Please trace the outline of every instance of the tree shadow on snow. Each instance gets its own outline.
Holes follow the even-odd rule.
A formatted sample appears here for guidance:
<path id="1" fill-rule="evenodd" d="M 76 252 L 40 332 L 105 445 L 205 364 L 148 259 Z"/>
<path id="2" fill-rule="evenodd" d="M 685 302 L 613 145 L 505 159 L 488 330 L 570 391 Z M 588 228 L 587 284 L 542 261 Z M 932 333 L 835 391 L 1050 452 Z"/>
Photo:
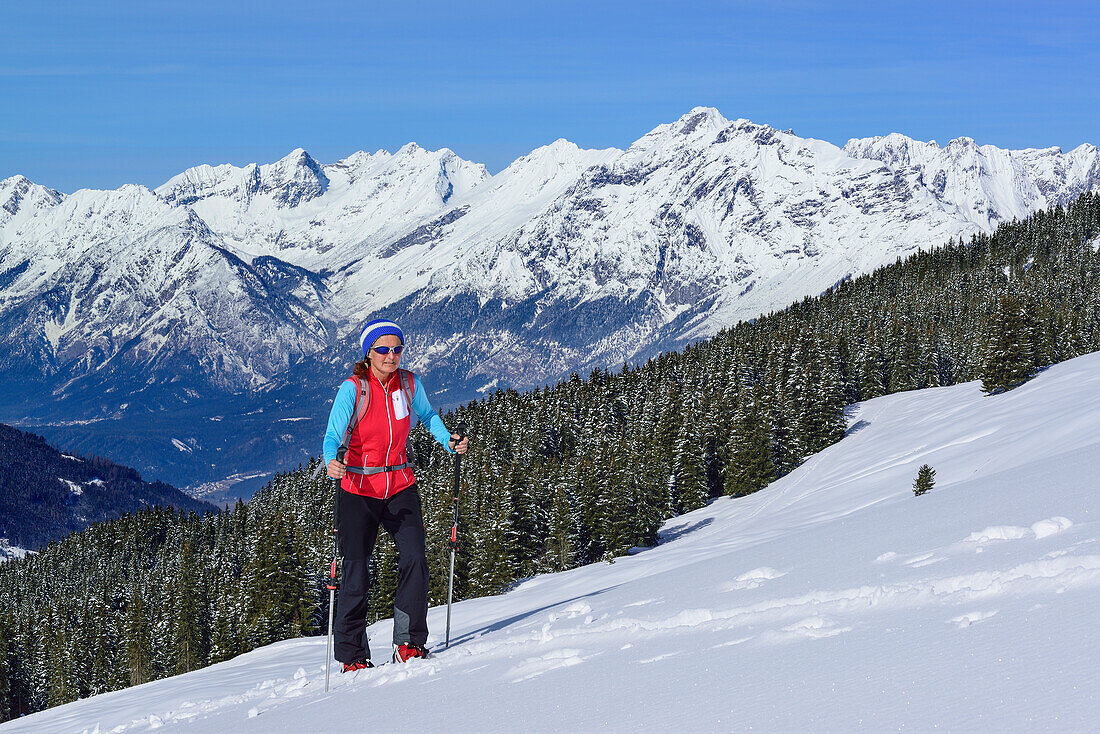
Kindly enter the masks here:
<path id="1" fill-rule="evenodd" d="M 597 596 L 618 587 L 616 585 L 543 606 L 535 609 L 529 610 L 495 622 L 459 636 L 452 641 L 450 647 L 454 647 L 483 635 L 501 630 L 535 615 L 584 599 Z"/>
<path id="2" fill-rule="evenodd" d="M 859 420 L 845 431 L 845 437 L 855 434 L 862 430 L 870 425 L 870 423 L 863 420 Z"/>
<path id="3" fill-rule="evenodd" d="M 686 523 L 672 527 L 658 533 L 658 545 L 663 545 L 678 539 L 690 533 L 708 526 L 713 523 L 714 519 L 708 517 L 693 523 Z"/>

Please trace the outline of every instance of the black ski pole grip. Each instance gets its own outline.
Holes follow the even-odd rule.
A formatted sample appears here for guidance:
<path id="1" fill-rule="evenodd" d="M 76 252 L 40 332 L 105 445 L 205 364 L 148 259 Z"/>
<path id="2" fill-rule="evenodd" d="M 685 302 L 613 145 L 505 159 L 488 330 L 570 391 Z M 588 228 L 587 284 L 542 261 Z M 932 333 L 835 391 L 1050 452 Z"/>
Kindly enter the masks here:
<path id="1" fill-rule="evenodd" d="M 460 422 L 452 433 L 451 441 L 455 447 L 465 439 L 467 434 L 468 428 L 466 423 Z M 458 438 L 454 438 L 456 435 Z"/>

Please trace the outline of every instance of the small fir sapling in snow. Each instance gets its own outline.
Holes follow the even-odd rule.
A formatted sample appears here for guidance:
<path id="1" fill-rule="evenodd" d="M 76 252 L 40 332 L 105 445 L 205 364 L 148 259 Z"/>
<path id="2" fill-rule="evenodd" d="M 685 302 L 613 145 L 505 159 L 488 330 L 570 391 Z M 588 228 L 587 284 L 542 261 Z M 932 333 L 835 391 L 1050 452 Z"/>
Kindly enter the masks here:
<path id="1" fill-rule="evenodd" d="M 918 470 L 917 476 L 913 486 L 913 491 L 915 496 L 920 496 L 930 490 L 934 487 L 935 470 L 929 464 L 924 464 Z"/>

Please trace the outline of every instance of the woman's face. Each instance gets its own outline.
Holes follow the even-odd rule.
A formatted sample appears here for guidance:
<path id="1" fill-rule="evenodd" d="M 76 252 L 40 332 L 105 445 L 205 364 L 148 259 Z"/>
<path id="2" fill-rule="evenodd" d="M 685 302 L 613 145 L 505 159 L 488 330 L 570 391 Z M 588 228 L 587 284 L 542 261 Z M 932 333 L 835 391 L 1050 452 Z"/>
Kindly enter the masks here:
<path id="1" fill-rule="evenodd" d="M 399 368 L 400 362 L 400 355 L 394 353 L 392 348 L 401 345 L 401 341 L 396 335 L 384 335 L 374 342 L 368 354 L 369 361 L 372 368 L 381 378 L 383 382 Z M 389 353 L 384 355 L 377 352 L 374 347 L 390 347 Z"/>

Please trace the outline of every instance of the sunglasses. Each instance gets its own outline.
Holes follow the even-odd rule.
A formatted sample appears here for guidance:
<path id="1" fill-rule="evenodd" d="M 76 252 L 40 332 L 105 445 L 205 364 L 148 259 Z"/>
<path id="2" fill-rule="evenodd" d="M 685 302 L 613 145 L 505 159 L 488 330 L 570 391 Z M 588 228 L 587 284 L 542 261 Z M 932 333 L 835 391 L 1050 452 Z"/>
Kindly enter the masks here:
<path id="1" fill-rule="evenodd" d="M 392 350 L 395 355 L 400 355 L 404 349 L 403 345 L 399 345 L 394 347 L 380 346 L 370 348 L 380 355 L 387 355 Z"/>

